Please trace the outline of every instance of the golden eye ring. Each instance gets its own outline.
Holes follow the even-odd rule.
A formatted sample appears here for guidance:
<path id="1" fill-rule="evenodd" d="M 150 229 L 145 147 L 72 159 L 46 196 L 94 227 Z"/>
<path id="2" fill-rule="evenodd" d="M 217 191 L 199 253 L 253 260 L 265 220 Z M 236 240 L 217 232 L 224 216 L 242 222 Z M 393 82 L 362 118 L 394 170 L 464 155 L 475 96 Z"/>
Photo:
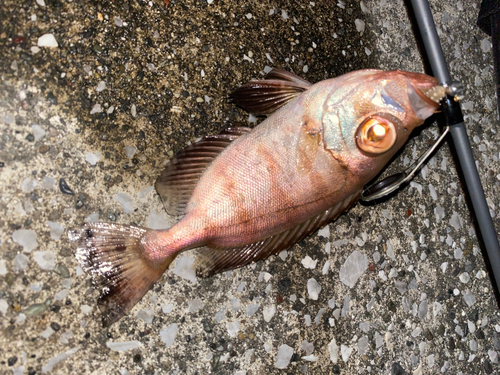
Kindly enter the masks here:
<path id="1" fill-rule="evenodd" d="M 388 119 L 374 114 L 363 121 L 358 128 L 356 135 L 356 142 L 358 147 L 364 152 L 371 154 L 381 154 L 386 152 L 395 144 L 397 137 L 396 125 Z"/>

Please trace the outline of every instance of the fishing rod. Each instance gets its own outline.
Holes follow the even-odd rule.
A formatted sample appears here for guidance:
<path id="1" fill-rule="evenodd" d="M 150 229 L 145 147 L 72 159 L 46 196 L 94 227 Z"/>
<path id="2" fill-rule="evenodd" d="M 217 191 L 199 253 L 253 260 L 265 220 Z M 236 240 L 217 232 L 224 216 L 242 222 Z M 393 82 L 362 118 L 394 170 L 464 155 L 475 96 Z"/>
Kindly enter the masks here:
<path id="1" fill-rule="evenodd" d="M 466 131 L 460 105 L 449 93 L 445 99 L 442 106 L 453 144 L 456 150 L 456 165 L 460 168 L 471 205 L 471 211 L 476 220 L 476 232 L 484 248 L 483 254 L 485 262 L 489 267 L 491 272 L 490 276 L 492 284 L 498 295 L 500 288 L 500 248 L 496 232 L 487 204 Z M 430 8 L 428 0 L 410 0 L 426 54 L 434 76 L 438 79 L 439 83 L 448 87 L 452 86 L 451 78 L 442 49 Z"/>

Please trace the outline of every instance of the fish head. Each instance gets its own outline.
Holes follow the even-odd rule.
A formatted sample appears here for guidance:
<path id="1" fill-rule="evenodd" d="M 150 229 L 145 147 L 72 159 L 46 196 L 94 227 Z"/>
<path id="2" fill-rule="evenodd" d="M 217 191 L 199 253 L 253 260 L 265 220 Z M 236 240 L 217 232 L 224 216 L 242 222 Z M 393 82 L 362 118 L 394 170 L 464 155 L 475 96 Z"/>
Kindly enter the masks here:
<path id="1" fill-rule="evenodd" d="M 336 158 L 340 158 L 351 170 L 365 175 L 369 179 L 373 178 L 380 170 L 405 143 L 413 129 L 423 124 L 425 120 L 438 110 L 440 100 L 445 94 L 445 90 L 435 78 L 424 74 L 399 71 L 361 70 L 349 74 L 336 84 L 324 104 L 323 127 L 323 139 L 325 148 L 331 151 Z"/>

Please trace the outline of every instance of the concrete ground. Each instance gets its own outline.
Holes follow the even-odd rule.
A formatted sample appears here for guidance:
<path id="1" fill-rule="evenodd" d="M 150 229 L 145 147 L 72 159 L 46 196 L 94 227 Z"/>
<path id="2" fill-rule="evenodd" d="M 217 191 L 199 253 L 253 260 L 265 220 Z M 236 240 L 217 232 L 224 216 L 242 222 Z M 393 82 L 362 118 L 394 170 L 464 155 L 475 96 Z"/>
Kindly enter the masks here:
<path id="1" fill-rule="evenodd" d="M 98 295 L 72 255 L 66 232 L 90 219 L 164 228 L 172 223 L 152 187 L 165 162 L 190 142 L 239 122 L 248 126 L 249 116 L 226 102 L 229 91 L 274 66 L 290 70 L 314 82 L 364 67 L 423 72 L 423 65 L 403 1 L 302 1 L 138 0 L 84 1 L 40 0 L 24 2 L 3 0 L 0 9 L 0 374 L 281 374 L 498 374 L 500 316 L 449 146 L 443 146 L 412 184 L 394 197 L 376 205 L 358 205 L 330 225 L 279 255 L 257 264 L 202 280 L 178 271 L 180 263 L 189 264 L 194 254 L 186 253 L 127 316 L 109 328 L 102 328 L 96 301 Z M 499 229 L 500 139 L 492 77 L 491 40 L 476 27 L 480 0 L 466 1 L 430 1 L 452 76 L 465 84 L 465 97 L 462 104 L 474 153 L 495 225 Z M 413 137 L 385 173 L 399 170 L 416 158 L 438 134 L 437 124 L 431 123 Z M 350 288 L 342 272 L 349 255 L 369 264 Z M 322 287 L 315 301 L 307 290 L 312 278 Z"/>

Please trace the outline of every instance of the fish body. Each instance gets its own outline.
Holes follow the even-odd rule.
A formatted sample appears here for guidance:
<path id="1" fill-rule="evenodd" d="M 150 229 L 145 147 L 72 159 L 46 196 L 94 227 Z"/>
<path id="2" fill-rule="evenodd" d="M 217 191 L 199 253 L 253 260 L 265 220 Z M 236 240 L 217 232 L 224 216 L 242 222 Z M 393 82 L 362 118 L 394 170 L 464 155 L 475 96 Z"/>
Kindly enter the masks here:
<path id="1" fill-rule="evenodd" d="M 251 263 L 287 248 L 335 218 L 357 200 L 365 184 L 375 177 L 407 140 L 410 133 L 438 108 L 437 100 L 423 94 L 436 92 L 437 82 L 434 78 L 421 74 L 396 71 L 364 70 L 320 82 L 313 85 L 290 73 L 275 69 L 267 80 L 251 82 L 232 93 L 233 101 L 255 113 L 275 112 L 255 128 L 231 128 L 216 136 L 208 137 L 189 147 L 168 164 L 156 184 L 156 188 L 170 214 L 182 216 L 179 222 L 170 229 L 162 231 L 104 223 L 89 224 L 70 233 L 70 239 L 75 245 L 77 258 L 101 289 L 100 301 L 103 306 L 103 322 L 107 326 L 120 318 L 141 298 L 180 252 L 200 247 L 196 263 L 198 274 L 205 276 Z"/>

